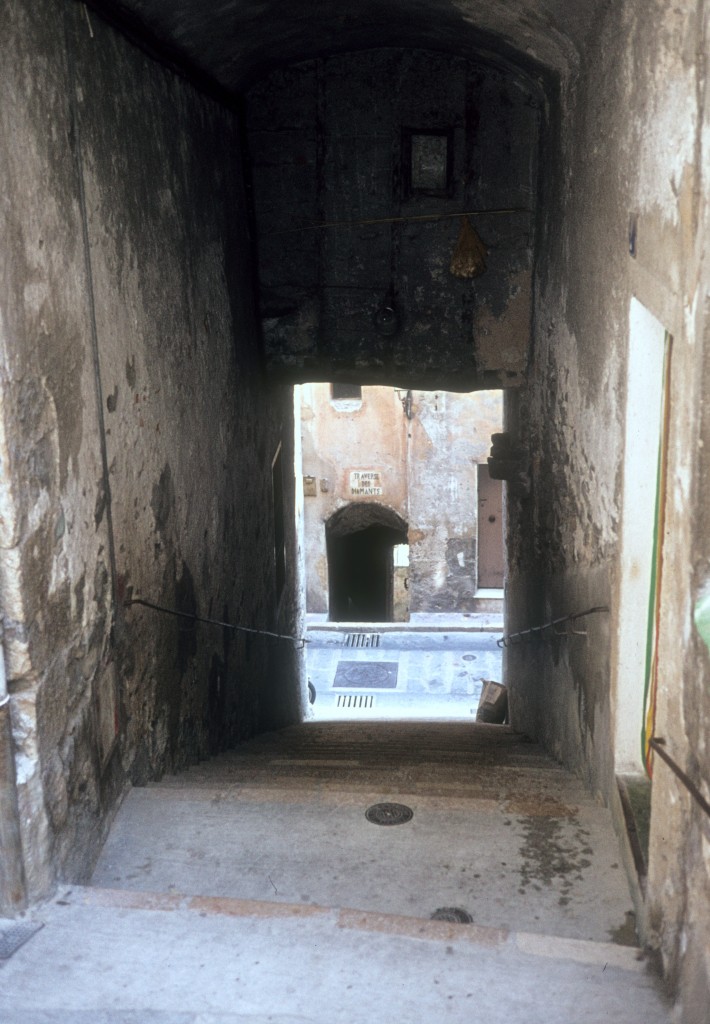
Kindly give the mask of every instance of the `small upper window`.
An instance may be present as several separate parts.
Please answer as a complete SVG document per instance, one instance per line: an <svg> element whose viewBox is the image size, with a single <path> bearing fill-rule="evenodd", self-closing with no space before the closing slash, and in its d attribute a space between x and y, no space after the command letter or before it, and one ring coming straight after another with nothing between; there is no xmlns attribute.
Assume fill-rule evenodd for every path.
<svg viewBox="0 0 710 1024"><path fill-rule="evenodd" d="M453 133L452 129L428 130L418 130L406 128L402 132L402 174L404 195L452 196L453 191Z"/></svg>
<svg viewBox="0 0 710 1024"><path fill-rule="evenodd" d="M331 401L351 400L362 401L362 390L361 386L348 383L331 383Z"/></svg>

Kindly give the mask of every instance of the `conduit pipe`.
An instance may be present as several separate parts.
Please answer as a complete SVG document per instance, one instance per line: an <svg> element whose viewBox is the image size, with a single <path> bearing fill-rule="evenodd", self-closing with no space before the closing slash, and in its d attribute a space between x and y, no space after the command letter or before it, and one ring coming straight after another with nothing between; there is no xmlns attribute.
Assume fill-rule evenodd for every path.
<svg viewBox="0 0 710 1024"><path fill-rule="evenodd" d="M0 916L11 916L24 908L26 904L26 890L24 877L19 812L17 797L13 738L11 726L10 705L5 667L4 647L0 637Z"/></svg>

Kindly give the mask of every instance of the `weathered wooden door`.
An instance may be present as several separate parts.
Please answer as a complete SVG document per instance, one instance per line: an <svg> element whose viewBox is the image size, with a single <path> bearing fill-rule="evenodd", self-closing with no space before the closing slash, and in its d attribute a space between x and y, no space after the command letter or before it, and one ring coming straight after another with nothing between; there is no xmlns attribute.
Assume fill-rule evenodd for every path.
<svg viewBox="0 0 710 1024"><path fill-rule="evenodd" d="M477 584L479 589L503 589L505 559L503 529L503 500L502 481L491 479L487 464L479 464L478 469L478 571Z"/></svg>

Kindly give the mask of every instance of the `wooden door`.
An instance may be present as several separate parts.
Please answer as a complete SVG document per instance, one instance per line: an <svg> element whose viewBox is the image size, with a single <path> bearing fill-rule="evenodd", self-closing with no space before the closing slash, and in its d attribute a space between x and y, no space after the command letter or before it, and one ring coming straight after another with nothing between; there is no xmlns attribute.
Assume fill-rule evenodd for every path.
<svg viewBox="0 0 710 1024"><path fill-rule="evenodd" d="M491 479L487 464L478 464L478 574L477 583L478 589L502 589L504 584L504 575L505 561L503 527L503 498L502 481Z"/></svg>

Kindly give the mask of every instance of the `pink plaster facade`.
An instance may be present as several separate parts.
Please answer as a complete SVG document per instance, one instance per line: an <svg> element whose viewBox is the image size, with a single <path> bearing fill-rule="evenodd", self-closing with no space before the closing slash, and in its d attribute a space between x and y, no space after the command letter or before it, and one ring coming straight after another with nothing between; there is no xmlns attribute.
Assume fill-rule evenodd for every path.
<svg viewBox="0 0 710 1024"><path fill-rule="evenodd" d="M326 525L333 514L353 503L378 506L397 514L407 525L409 565L394 569L395 620L407 619L409 612L473 611L477 607L478 575L478 466L487 463L491 434L502 429L502 392L483 391L464 394L442 391L432 392L376 386L361 388L361 398L334 399L331 385L325 382L300 385L305 551L308 611L323 614L329 611L329 584Z"/></svg>

